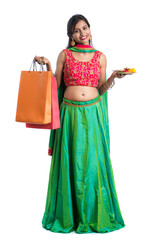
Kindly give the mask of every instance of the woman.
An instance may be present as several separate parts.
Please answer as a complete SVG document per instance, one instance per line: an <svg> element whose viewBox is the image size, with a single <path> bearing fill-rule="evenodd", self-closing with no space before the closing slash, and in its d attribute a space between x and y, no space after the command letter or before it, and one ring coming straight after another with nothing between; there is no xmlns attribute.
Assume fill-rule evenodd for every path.
<svg viewBox="0 0 160 240"><path fill-rule="evenodd" d="M102 52L98 51L91 46L91 34L90 25L87 19L81 15L73 15L69 21L67 27L69 39L68 47L61 52L58 57L55 75L53 74L50 62L47 58L41 57L34 57L38 63L42 62L47 65L47 70L52 71L52 76L56 77L59 99L61 123L61 129L51 130L49 153L52 157L45 211L42 222L44 228L54 232L60 232L67 233L74 231L77 233L86 233L97 232L102 233L117 230L125 226L121 213L116 192L112 167L110 159L110 152L107 103L107 90L113 86L115 77L122 79L123 75L119 75L116 71L106 80L106 57Z"/></svg>

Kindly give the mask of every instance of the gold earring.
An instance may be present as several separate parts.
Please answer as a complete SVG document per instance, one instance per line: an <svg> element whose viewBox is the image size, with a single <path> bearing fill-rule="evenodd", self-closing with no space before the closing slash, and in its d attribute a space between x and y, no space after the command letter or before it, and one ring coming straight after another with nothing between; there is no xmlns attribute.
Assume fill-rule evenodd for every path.
<svg viewBox="0 0 160 240"><path fill-rule="evenodd" d="M92 36L90 34L90 42L92 40Z"/></svg>
<svg viewBox="0 0 160 240"><path fill-rule="evenodd" d="M72 47L75 46L75 42L73 38L72 37L71 45Z"/></svg>

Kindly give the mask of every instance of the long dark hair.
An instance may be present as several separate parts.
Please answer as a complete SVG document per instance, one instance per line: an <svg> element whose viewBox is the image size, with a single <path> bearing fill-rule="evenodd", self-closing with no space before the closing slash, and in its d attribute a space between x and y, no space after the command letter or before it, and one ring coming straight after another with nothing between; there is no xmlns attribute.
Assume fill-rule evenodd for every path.
<svg viewBox="0 0 160 240"><path fill-rule="evenodd" d="M90 25L88 21L83 15L77 14L75 15L73 15L69 20L67 26L67 34L69 38L69 40L67 48L73 47L71 45L72 37L73 32L74 34L75 25L81 20L85 21L89 28L90 28ZM92 42L88 43L91 44L91 43Z"/></svg>

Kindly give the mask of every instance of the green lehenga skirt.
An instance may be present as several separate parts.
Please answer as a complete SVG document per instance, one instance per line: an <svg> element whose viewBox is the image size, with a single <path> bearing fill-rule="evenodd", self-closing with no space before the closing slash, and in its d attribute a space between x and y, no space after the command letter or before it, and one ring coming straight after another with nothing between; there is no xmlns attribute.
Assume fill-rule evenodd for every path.
<svg viewBox="0 0 160 240"><path fill-rule="evenodd" d="M74 231L77 233L90 233L94 232L103 233L117 230L125 226L121 213L118 201L115 185L114 178L110 156L109 149L104 120L100 103L101 103L99 95L97 98L83 102L73 101L63 98L63 102L60 106L61 128L56 130L55 139L50 171L47 197L45 211L42 222L44 228L53 232L68 233Z"/></svg>

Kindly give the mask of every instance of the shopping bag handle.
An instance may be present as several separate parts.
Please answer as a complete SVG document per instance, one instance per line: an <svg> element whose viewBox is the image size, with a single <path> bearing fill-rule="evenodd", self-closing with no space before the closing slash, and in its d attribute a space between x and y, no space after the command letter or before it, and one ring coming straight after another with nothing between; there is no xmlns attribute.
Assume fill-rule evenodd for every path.
<svg viewBox="0 0 160 240"><path fill-rule="evenodd" d="M33 65L33 71L37 71L37 67L36 62L34 59L31 64L31 66L29 70L30 73L32 67ZM41 61L40 63L40 70L41 72L44 71L43 63Z"/></svg>

